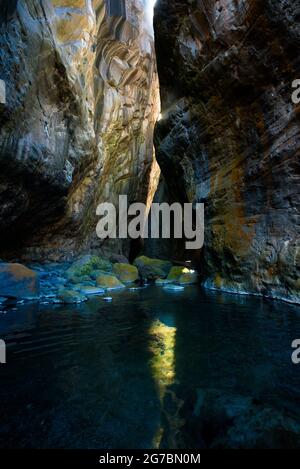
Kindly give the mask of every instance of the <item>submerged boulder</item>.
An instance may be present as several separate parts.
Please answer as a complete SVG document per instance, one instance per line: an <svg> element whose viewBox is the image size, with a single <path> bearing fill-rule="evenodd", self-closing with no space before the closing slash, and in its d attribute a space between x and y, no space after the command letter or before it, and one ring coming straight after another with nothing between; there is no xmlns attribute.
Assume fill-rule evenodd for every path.
<svg viewBox="0 0 300 469"><path fill-rule="evenodd" d="M119 281L118 278L112 275L105 274L101 274L97 279L97 285L101 288L105 289L106 290L115 290L119 289L126 288L124 284Z"/></svg>
<svg viewBox="0 0 300 469"><path fill-rule="evenodd" d="M159 278L166 278L169 272L172 267L172 262L158 259L154 259L144 256L142 256L135 259L134 264L137 268L141 277L151 280L155 280Z"/></svg>
<svg viewBox="0 0 300 469"><path fill-rule="evenodd" d="M101 295L105 293L105 291L103 288L92 286L80 285L75 289L77 290L82 294L88 296L96 296Z"/></svg>
<svg viewBox="0 0 300 469"><path fill-rule="evenodd" d="M182 291L184 290L184 286L171 284L168 284L164 286L164 289L170 291Z"/></svg>
<svg viewBox="0 0 300 469"><path fill-rule="evenodd" d="M159 286L163 286L168 285L173 282L170 281L172 280L166 279L158 278L155 282L156 285Z"/></svg>
<svg viewBox="0 0 300 469"><path fill-rule="evenodd" d="M68 304L78 304L87 301L87 297L84 295L76 291L72 290L61 290L58 295L58 299L61 303Z"/></svg>
<svg viewBox="0 0 300 469"><path fill-rule="evenodd" d="M28 268L21 264L13 263L0 263L0 296L4 297L8 297L28 299L35 299L39 297L40 287L38 274L34 271Z"/></svg>
<svg viewBox="0 0 300 469"><path fill-rule="evenodd" d="M136 281L139 277L139 273L137 267L129 264L120 263L116 263L113 267L113 271L114 273L121 282L128 283L132 283Z"/></svg>

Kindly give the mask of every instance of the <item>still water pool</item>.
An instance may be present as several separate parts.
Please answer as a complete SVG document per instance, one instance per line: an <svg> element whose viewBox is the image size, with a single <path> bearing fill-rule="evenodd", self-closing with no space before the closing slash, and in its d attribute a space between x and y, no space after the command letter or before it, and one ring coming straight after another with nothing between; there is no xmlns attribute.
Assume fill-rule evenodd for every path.
<svg viewBox="0 0 300 469"><path fill-rule="evenodd" d="M7 342L7 365L0 365L0 447L75 448L184 448L230 447L300 447L300 367L291 362L291 342L300 336L300 307L251 297L241 297L204 291L197 287L188 287L182 292L171 292L155 287L114 293L112 303L105 303L101 297L96 297L81 305L67 306L26 304L0 314L0 338Z"/></svg>

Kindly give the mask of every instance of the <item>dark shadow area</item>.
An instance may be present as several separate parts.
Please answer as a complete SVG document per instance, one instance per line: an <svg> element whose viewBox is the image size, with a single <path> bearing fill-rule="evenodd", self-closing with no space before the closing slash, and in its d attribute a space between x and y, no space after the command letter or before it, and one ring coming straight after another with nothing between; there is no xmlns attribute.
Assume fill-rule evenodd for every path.
<svg viewBox="0 0 300 469"><path fill-rule="evenodd" d="M300 448L299 374L291 359L291 343L300 333L299 310L296 306L249 297L244 297L204 291L200 293L191 288L189 298L179 299L176 308L175 376L173 385L168 388L164 402L164 437L161 444L162 448L234 448Z"/></svg>
<svg viewBox="0 0 300 469"><path fill-rule="evenodd" d="M0 0L0 25L4 22L10 20L14 13L17 7L18 1L19 0Z"/></svg>
<svg viewBox="0 0 300 469"><path fill-rule="evenodd" d="M1 379L0 397L1 401L0 446L6 448L152 448L152 440L160 421L159 402L148 364L151 355L148 349L147 337L150 320L147 307L131 299L132 293L114 294L114 303L107 305L100 297L76 307L25 305L0 317L1 338L5 339L8 347L7 364L0 369Z"/></svg>

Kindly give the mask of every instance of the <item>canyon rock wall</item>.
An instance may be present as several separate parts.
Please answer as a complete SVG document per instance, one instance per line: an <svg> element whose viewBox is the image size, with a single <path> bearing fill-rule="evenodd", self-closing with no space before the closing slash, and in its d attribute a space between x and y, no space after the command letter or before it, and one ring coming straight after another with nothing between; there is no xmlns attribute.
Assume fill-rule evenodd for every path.
<svg viewBox="0 0 300 469"><path fill-rule="evenodd" d="M161 85L162 117L156 132L157 159L173 200L206 203L206 222L205 245L201 255L206 287L236 292L251 292L298 302L300 289L299 268L300 255L299 244L299 186L300 162L299 106L292 103L292 82L300 77L299 41L300 37L300 2L292 0L193 0L159 0L155 11L155 27L158 68Z"/></svg>
<svg viewBox="0 0 300 469"><path fill-rule="evenodd" d="M97 224L96 207L101 201L117 202L119 194L128 194L129 202L138 201L150 202L159 176L159 170L153 155L153 129L159 110L158 86L153 38L143 0L0 0L0 79L5 80L7 100L0 110L0 257L21 256L30 259L60 259L72 256L82 250L102 248L94 230ZM127 254L129 246L115 242L114 249ZM102 249L111 250L106 242Z"/></svg>

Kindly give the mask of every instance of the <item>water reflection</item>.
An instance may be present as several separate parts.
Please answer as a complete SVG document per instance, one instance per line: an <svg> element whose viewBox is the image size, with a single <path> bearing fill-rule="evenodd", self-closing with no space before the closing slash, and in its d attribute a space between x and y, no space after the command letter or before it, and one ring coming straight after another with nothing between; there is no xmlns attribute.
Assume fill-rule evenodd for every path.
<svg viewBox="0 0 300 469"><path fill-rule="evenodd" d="M242 436L247 445L258 444L257 440L249 442L249 434L255 434L257 424L263 436L267 430L268 441L264 438L260 444L276 444L285 446L298 446L297 423L300 419L300 370L291 363L291 342L300 335L300 321L299 308L279 302L267 302L258 298L242 297L202 291L195 287L189 287L177 294L153 287L142 290L113 293L113 303L107 304L100 298L91 299L88 303L74 307L23 305L0 316L0 336L7 342L7 365L0 367L0 400L1 404L0 447L127 448L199 448L217 446L237 447Z"/></svg>

